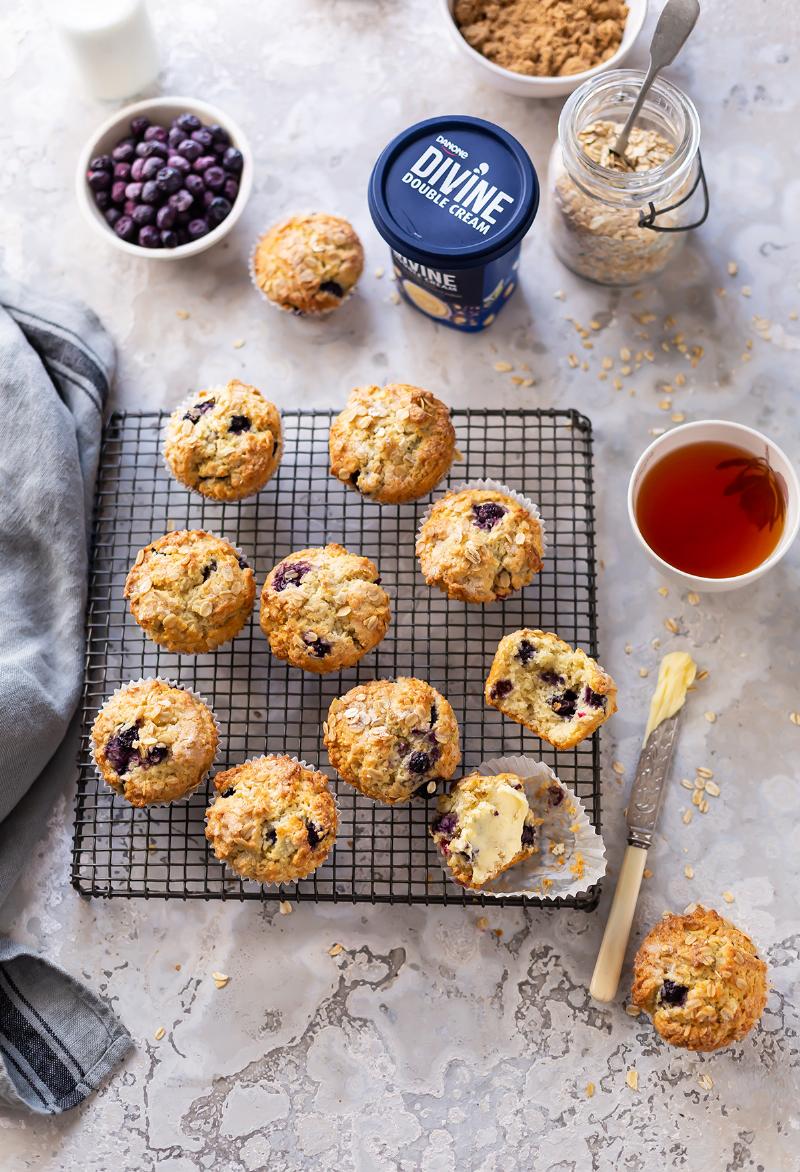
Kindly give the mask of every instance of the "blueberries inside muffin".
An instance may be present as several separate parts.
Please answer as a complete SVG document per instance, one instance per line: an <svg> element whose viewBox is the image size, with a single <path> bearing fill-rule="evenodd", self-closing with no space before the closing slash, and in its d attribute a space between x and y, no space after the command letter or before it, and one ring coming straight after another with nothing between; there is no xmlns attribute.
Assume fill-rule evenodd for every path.
<svg viewBox="0 0 800 1172"><path fill-rule="evenodd" d="M684 1005L688 994L688 987L665 978L659 994L659 1002L665 1002L670 1005L679 1007Z"/></svg>
<svg viewBox="0 0 800 1172"><path fill-rule="evenodd" d="M584 691L584 702L594 708L606 709L607 697L595 692L587 685Z"/></svg>
<svg viewBox="0 0 800 1172"><path fill-rule="evenodd" d="M213 571L214 572L217 568L217 561L213 559L203 568L202 577L203 582L207 581Z"/></svg>
<svg viewBox="0 0 800 1172"><path fill-rule="evenodd" d="M309 846L313 849L322 841L325 835L313 821L306 819L307 838Z"/></svg>
<svg viewBox="0 0 800 1172"><path fill-rule="evenodd" d="M329 294L338 298L342 298L344 295L344 291L341 285L334 281L329 280L320 284L319 289L320 292Z"/></svg>
<svg viewBox="0 0 800 1172"><path fill-rule="evenodd" d="M249 569L249 565L244 557L240 556L236 559L241 570L245 570Z"/></svg>
<svg viewBox="0 0 800 1172"><path fill-rule="evenodd" d="M273 578L273 589L277 592L282 592L288 585L298 586L307 573L311 572L312 566L307 562L301 561L293 563L285 563L280 565Z"/></svg>
<svg viewBox="0 0 800 1172"><path fill-rule="evenodd" d="M536 648L533 643L526 639L521 639L517 649L517 657L523 665L526 665L536 653Z"/></svg>
<svg viewBox="0 0 800 1172"><path fill-rule="evenodd" d="M506 508L496 502L489 502L472 505L473 519L473 523L480 529L487 531L491 531L507 512Z"/></svg>
<svg viewBox="0 0 800 1172"><path fill-rule="evenodd" d="M552 686L557 686L564 683L565 681L564 677L551 670L547 670L540 673L540 679L545 683Z"/></svg>
<svg viewBox="0 0 800 1172"><path fill-rule="evenodd" d="M196 424L202 415L213 409L217 401L212 398L197 403L184 414L183 419L189 420L191 423Z"/></svg>
<svg viewBox="0 0 800 1172"><path fill-rule="evenodd" d="M326 657L331 652L331 644L325 640L317 636L312 632L308 632L303 635L303 641L308 649L309 653L315 657L320 658Z"/></svg>
<svg viewBox="0 0 800 1172"><path fill-rule="evenodd" d="M456 814L449 812L438 816L433 820L432 827L433 831L447 841L455 837L458 824Z"/></svg>
<svg viewBox="0 0 800 1172"><path fill-rule="evenodd" d="M492 698L502 698L506 696L512 691L513 687L511 680L505 679L501 679L496 682L492 689Z"/></svg>
<svg viewBox="0 0 800 1172"><path fill-rule="evenodd" d="M571 720L575 715L577 705L578 697L577 693L572 689L567 688L562 692L551 697L549 701L549 705L554 712L565 720Z"/></svg>
<svg viewBox="0 0 800 1172"><path fill-rule="evenodd" d="M134 749L133 742L138 738L139 724L138 722L121 729L106 742L105 755L117 774L122 776L135 766L145 769L163 762L168 756L168 749L164 746L154 745L143 751Z"/></svg>
<svg viewBox="0 0 800 1172"><path fill-rule="evenodd" d="M252 426L251 420L245 415L234 414L231 418L228 429L229 433L240 434L249 431Z"/></svg>

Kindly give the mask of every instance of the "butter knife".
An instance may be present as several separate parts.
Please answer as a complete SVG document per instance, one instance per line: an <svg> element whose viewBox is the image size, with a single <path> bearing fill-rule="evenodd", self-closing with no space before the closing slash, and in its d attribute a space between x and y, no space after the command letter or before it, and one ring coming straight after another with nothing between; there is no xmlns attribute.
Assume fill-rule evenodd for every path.
<svg viewBox="0 0 800 1172"><path fill-rule="evenodd" d="M652 731L641 751L627 809L628 842L590 986L590 994L598 1002L612 1001L616 994L644 871L648 849L651 845L669 773L681 710L661 723Z"/></svg>

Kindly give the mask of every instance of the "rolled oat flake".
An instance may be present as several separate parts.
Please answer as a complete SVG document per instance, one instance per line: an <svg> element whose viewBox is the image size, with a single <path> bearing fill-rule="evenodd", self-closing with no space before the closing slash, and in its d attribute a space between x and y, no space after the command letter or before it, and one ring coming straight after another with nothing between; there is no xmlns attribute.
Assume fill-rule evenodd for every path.
<svg viewBox="0 0 800 1172"><path fill-rule="evenodd" d="M387 145L375 164L369 183L369 207L376 228L389 245L402 297L418 311L452 328L474 332L490 325L516 287L521 242L535 218L539 200L539 184L533 164L522 145L502 128L481 119L464 116L442 116L411 125Z"/></svg>
<svg viewBox="0 0 800 1172"><path fill-rule="evenodd" d="M611 150L641 85L643 73L632 70L617 70L589 80L574 92L563 108L549 166L549 227L554 250L565 265L580 276L604 285L633 285L659 274L679 253L689 232L704 222L709 210L708 192L699 152L700 124L693 102L676 87L659 77L653 84L631 134L623 161Z"/></svg>

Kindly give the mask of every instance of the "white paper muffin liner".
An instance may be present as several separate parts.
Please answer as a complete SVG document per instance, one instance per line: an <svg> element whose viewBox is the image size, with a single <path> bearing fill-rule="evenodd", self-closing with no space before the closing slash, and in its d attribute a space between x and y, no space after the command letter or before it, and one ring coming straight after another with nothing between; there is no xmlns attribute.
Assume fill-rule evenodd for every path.
<svg viewBox="0 0 800 1172"><path fill-rule="evenodd" d="M266 757L285 757L310 771L319 773L326 777L328 788L335 806L337 824L334 840L323 860L303 874L280 882L258 880L242 876L214 853L210 843L206 840L208 849L225 870L226 874L241 882L255 883L256 885L276 889L300 882L310 876L327 862L335 849L341 822L341 813L336 792L329 777L320 768L292 754L268 751L264 753L249 757L235 765L228 766L228 770L237 769ZM213 805L220 795L215 786Z"/></svg>
<svg viewBox="0 0 800 1172"><path fill-rule="evenodd" d="M542 558L547 553L546 526L539 509L538 505L519 492L500 482L491 478L479 478L468 482L461 482L453 486L448 486L445 495L450 495L469 490L487 490L502 493L512 498L532 516L538 524L541 532L542 552ZM426 508L420 520L417 530L417 538L423 526L429 518L433 509L445 497L439 497L436 501L432 501Z"/></svg>
<svg viewBox="0 0 800 1172"><path fill-rule="evenodd" d="M338 309L353 296L361 277L356 282L339 301L337 305L332 306L328 309L311 313L294 310L290 307L284 306L268 297L258 283L255 268L255 258L258 247L263 237L278 223L283 221L276 221L256 237L249 254L248 269L251 283L262 300L280 313L311 321L328 317ZM296 212L282 218L284 220L306 215L313 215L313 212Z"/></svg>
<svg viewBox="0 0 800 1172"><path fill-rule="evenodd" d="M157 681L187 693L203 704L211 714L217 733L217 743L214 756L210 765L192 788L183 795L168 801L152 802L143 807L131 807L145 811L154 807L172 807L187 801L201 788L211 774L219 757L221 738L221 728L213 707L205 696L184 684L160 676L138 677L115 689L111 695L107 697L97 713L93 725L107 706L113 701L135 685ZM111 786L103 775L96 758L94 742L92 738L92 757L97 777L106 789L128 804L126 797Z"/></svg>
<svg viewBox="0 0 800 1172"><path fill-rule="evenodd" d="M266 487L277 474L285 453L285 440L283 424L283 413L277 404L272 404L278 411L281 424L281 443L280 458L272 474L260 489L241 497L231 498L217 498L208 496L179 478L168 462L166 455L166 444L167 434L172 418L179 412L184 412L194 406L198 394L202 391L225 391L225 384L215 384L211 386L205 386L191 392L182 398L171 411L169 416L164 420L163 431L160 444L160 455L167 474L178 484L208 504L219 506L253 498ZM267 397L260 392L265 401Z"/></svg>
<svg viewBox="0 0 800 1172"><path fill-rule="evenodd" d="M490 882L475 890L492 898L515 896L550 899L578 895L600 880L606 872L605 846L601 837L591 824L579 798L544 762L525 756L511 756L482 761L475 772L490 777L502 773L514 773L522 780L530 807L536 818L536 851L528 858L517 863ZM550 804L548 790L555 782L565 792L565 798L557 807ZM450 870L442 859L443 868L451 881L455 883Z"/></svg>

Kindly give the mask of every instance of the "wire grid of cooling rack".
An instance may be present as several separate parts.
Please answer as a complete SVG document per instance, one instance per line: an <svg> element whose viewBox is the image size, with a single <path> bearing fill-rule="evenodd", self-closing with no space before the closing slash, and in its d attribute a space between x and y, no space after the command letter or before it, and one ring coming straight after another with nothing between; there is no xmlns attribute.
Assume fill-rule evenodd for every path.
<svg viewBox="0 0 800 1172"><path fill-rule="evenodd" d="M491 476L537 500L547 527L548 550L544 570L527 589L501 603L481 607L454 602L425 585L414 556L415 533L428 501L402 506L377 506L344 487L328 473L327 441L332 411L284 412L285 454L278 474L256 498L222 505L188 492L167 474L160 452L167 413L112 415L104 432L97 491L87 623L87 648L72 873L73 885L83 894L102 897L201 898L443 904L518 904L594 908L600 893L597 885L574 899L487 898L460 888L445 876L427 829L436 800L417 799L401 807L379 806L334 777L323 746L321 725L331 701L358 682L409 674L427 679L450 700L460 724L464 772L493 756L526 753L543 758L582 799L594 824L600 828L599 735L564 753L555 751L484 703L483 685L501 635L523 626L546 628L596 654L596 604L591 423L576 411L455 410L452 414L463 462L453 466L449 483ZM214 788L209 783L184 803L136 810L97 779L90 752L90 729L98 709L109 694L133 678L159 675L195 689L211 703L221 726L220 769L265 752L285 752L319 766L331 776L338 794L340 825L334 852L312 876L277 889L239 880L209 853L204 835L204 812ZM272 657L255 615L238 637L212 654L178 657L151 643L133 620L123 598L124 579L140 548L169 529L208 528L241 547L255 571L259 590L272 564L293 550L336 541L373 559L392 598L392 624L384 641L354 668L324 676L304 673Z"/></svg>

